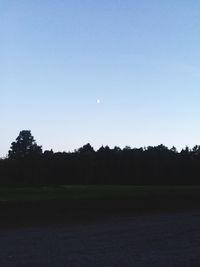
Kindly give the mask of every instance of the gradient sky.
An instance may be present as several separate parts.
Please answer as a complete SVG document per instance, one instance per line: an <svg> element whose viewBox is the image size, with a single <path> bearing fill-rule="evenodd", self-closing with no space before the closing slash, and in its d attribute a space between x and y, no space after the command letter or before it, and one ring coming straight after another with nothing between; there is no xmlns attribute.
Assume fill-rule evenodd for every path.
<svg viewBox="0 0 200 267"><path fill-rule="evenodd" d="M134 147L163 144L170 147L174 145L178 148L200 144L200 1L192 0L170 0L166 1L154 0L99 0L0 0L0 156L6 155L11 143L23 129L30 129L38 144L43 145L43 149L52 149L56 151L71 151L89 142L96 148L103 144L112 147L116 145L123 147L127 145Z"/></svg>

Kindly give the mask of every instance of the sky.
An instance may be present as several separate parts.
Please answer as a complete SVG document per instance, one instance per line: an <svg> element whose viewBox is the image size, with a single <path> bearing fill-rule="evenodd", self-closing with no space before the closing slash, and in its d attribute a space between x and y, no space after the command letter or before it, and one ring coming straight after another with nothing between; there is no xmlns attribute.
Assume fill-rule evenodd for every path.
<svg viewBox="0 0 200 267"><path fill-rule="evenodd" d="M100 0L0 0L0 157L6 156L11 144L22 130L30 130L37 141L38 145L42 145L44 150L49 149L56 151L72 151L89 142L96 150L102 145L140 147L163 144L170 147L174 145L179 149L187 145L191 147L200 143L200 21L199 13L200 9L200 2L195 0L170 0L166 1L154 0Z"/></svg>

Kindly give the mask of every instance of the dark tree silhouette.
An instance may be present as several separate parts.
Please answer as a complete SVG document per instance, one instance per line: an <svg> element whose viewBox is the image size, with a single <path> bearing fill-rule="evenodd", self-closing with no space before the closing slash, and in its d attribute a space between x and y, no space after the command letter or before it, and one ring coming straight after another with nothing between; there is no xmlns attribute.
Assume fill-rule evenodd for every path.
<svg viewBox="0 0 200 267"><path fill-rule="evenodd" d="M42 147L38 146L29 130L23 130L12 144L7 158L0 160L0 185L22 185L71 184L124 184L147 185L200 185L200 146L196 145L191 149L187 147L178 152L175 147L169 148L163 145L133 148L127 146L122 149L116 146L112 149L107 146L102 146L96 151L89 143L78 149L73 152L58 152L54 153L52 150L42 153Z"/></svg>
<svg viewBox="0 0 200 267"><path fill-rule="evenodd" d="M34 157L42 154L42 147L37 145L37 144L32 135L30 130L22 130L24 131L20 131L19 136L17 137L15 142L12 142L11 147L8 153L8 157L11 159L21 159L29 157Z"/></svg>
<svg viewBox="0 0 200 267"><path fill-rule="evenodd" d="M82 147L78 149L78 153L85 154L89 154L94 152L94 150L92 146L88 143Z"/></svg>

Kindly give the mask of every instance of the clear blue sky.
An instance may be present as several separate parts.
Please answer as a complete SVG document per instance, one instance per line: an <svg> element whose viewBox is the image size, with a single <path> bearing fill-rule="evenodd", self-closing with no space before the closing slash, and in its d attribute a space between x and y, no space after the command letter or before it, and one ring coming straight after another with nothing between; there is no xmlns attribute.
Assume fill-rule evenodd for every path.
<svg viewBox="0 0 200 267"><path fill-rule="evenodd" d="M30 129L38 144L43 145L43 149L52 149L56 151L66 151L75 149L89 142L96 148L102 145L121 146L129 145L135 147L163 144L180 148L187 145L192 146L200 142L200 2L192 0L170 0L166 1L154 0L102 0L98 1L86 0L0 0L0 7L0 156L6 155L11 143L17 136L20 130Z"/></svg>

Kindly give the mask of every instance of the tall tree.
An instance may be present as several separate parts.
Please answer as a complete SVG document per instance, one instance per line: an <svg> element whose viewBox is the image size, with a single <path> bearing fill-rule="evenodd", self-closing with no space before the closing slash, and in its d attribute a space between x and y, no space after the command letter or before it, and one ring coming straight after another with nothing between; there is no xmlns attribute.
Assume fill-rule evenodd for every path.
<svg viewBox="0 0 200 267"><path fill-rule="evenodd" d="M42 154L42 147L37 145L37 144L32 135L30 130L22 130L24 131L20 131L19 136L17 137L15 142L12 142L10 150L9 149L8 155L10 159L22 159L28 157L32 157L37 156Z"/></svg>

